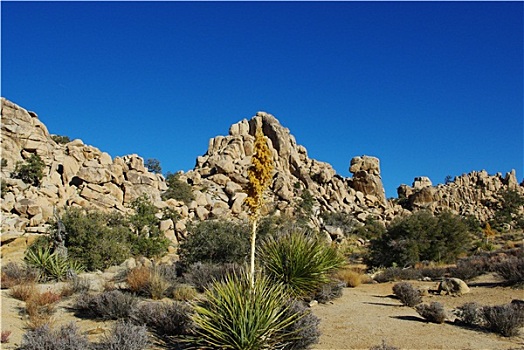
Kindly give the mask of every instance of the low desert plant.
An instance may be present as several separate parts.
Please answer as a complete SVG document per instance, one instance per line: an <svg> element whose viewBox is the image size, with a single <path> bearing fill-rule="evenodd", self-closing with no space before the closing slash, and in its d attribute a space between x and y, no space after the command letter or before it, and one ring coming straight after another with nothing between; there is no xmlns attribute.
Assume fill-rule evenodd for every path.
<svg viewBox="0 0 524 350"><path fill-rule="evenodd" d="M9 338L12 332L9 330L4 330L6 331L1 331L0 338L0 343L7 343L9 342Z"/></svg>
<svg viewBox="0 0 524 350"><path fill-rule="evenodd" d="M229 276L222 282L215 282L205 294L204 299L197 303L194 307L195 312L192 317L195 327L195 336L191 339L199 346L205 348L253 349L276 348L281 347L296 337L296 333L283 332L302 316L296 313L289 314L288 310L291 306L288 295L282 285L274 282L263 275L256 276L254 285L252 288L249 273L245 273L240 276Z"/></svg>
<svg viewBox="0 0 524 350"><path fill-rule="evenodd" d="M40 279L45 281L50 279L59 280L65 280L71 271L75 274L82 272L84 269L81 264L72 260L69 260L65 257L51 251L50 247L35 246L37 247L31 247L26 250L24 259L28 265L35 267L41 271Z"/></svg>
<svg viewBox="0 0 524 350"><path fill-rule="evenodd" d="M74 307L79 313L95 318L105 320L129 319L137 306L138 300L135 296L122 293L118 290L113 290L94 295L86 294L82 294L77 297Z"/></svg>
<svg viewBox="0 0 524 350"><path fill-rule="evenodd" d="M33 154L24 162L18 162L12 175L13 178L21 179L25 183L35 186L39 186L42 179L44 175L44 171L46 166L44 162L39 155Z"/></svg>
<svg viewBox="0 0 524 350"><path fill-rule="evenodd" d="M457 322L465 326L472 327L477 327L482 326L485 322L482 310L482 306L475 302L470 302L460 306L453 311L457 317L456 322Z"/></svg>
<svg viewBox="0 0 524 350"><path fill-rule="evenodd" d="M330 282L330 274L345 264L345 260L335 249L326 242L315 236L303 234L305 233L299 230L277 236L271 236L264 240L259 248L259 258L265 274L274 281L283 284L291 294L297 297L303 297L312 296L322 285Z"/></svg>
<svg viewBox="0 0 524 350"><path fill-rule="evenodd" d="M11 288L16 285L26 282L36 282L39 278L39 270L35 269L28 266L13 262L10 262L3 266L2 265L1 274L1 289Z"/></svg>
<svg viewBox="0 0 524 350"><path fill-rule="evenodd" d="M313 298L320 303L326 303L337 298L341 297L345 283L337 280L334 280L330 282L321 285L319 289L315 293Z"/></svg>
<svg viewBox="0 0 524 350"><path fill-rule="evenodd" d="M191 314L192 310L188 304L180 302L167 303L159 302L147 302L140 304L133 315L133 321L137 324L144 324L154 332L158 336L162 338L171 337L175 337L189 334L192 328Z"/></svg>
<svg viewBox="0 0 524 350"><path fill-rule="evenodd" d="M61 295L64 297L68 297L73 295L77 293L85 293L89 291L90 289L90 283L89 279L85 277L73 276L74 277L70 280L69 280L68 284L63 287L61 291Z"/></svg>
<svg viewBox="0 0 524 350"><path fill-rule="evenodd" d="M160 299L164 297L171 286L169 282L164 277L160 271L160 270L155 267L153 267L150 274L149 289L149 293L152 299Z"/></svg>
<svg viewBox="0 0 524 350"><path fill-rule="evenodd" d="M390 267L383 270L376 274L373 278L376 282L382 283L394 281L411 280L418 280L423 277L420 270L412 268L407 268L405 269L397 267Z"/></svg>
<svg viewBox="0 0 524 350"><path fill-rule="evenodd" d="M301 315L298 319L282 331L285 334L295 334L295 336L283 349L290 350L308 349L312 345L318 343L320 337L320 333L319 329L320 319L311 312L310 307L309 309L303 301L293 301L290 307L283 316L284 319L296 315Z"/></svg>
<svg viewBox="0 0 524 350"><path fill-rule="evenodd" d="M382 343L379 345L372 346L369 350L399 350L399 348L391 345L387 344L385 340L382 340Z"/></svg>
<svg viewBox="0 0 524 350"><path fill-rule="evenodd" d="M403 304L407 306L413 307L421 302L422 298L418 289L417 289L411 284L407 282L401 282L394 285L392 289L394 294L398 297Z"/></svg>
<svg viewBox="0 0 524 350"><path fill-rule="evenodd" d="M147 332L147 328L142 325L134 325L134 324L122 321L117 321L110 334L104 337L101 343L97 345L97 350L142 350L147 348L150 343Z"/></svg>
<svg viewBox="0 0 524 350"><path fill-rule="evenodd" d="M28 331L23 335L20 350L41 350L45 349L60 350L87 350L92 349L91 345L85 336L81 335L77 327L74 323L70 323L67 325L63 326L58 330L52 330L48 325L44 325L33 330Z"/></svg>
<svg viewBox="0 0 524 350"><path fill-rule="evenodd" d="M35 282L25 282L27 283L18 284L12 287L10 291L10 295L14 298L22 301L26 301L34 295L38 293L38 290Z"/></svg>
<svg viewBox="0 0 524 350"><path fill-rule="evenodd" d="M183 278L185 282L195 287L198 292L204 292L214 281L223 281L227 275L234 274L239 274L242 270L241 266L233 263L219 264L199 263L195 263L188 268L186 273L184 273Z"/></svg>
<svg viewBox="0 0 524 350"><path fill-rule="evenodd" d="M507 259L498 263L493 266L493 270L502 277L503 277L508 284L513 285L520 285L524 284L524 256L517 257L513 256L507 258Z"/></svg>
<svg viewBox="0 0 524 350"><path fill-rule="evenodd" d="M33 294L26 302L26 309L27 313L30 317L34 316L43 315L51 315L55 312L56 308L56 304L61 300L61 295L57 293L50 291L45 291L47 292Z"/></svg>
<svg viewBox="0 0 524 350"><path fill-rule="evenodd" d="M521 307L515 304L504 304L506 305L488 306L484 306L482 309L483 316L486 323L486 328L494 332L507 337L515 336L519 333L519 329L524 326L524 308Z"/></svg>
<svg viewBox="0 0 524 350"><path fill-rule="evenodd" d="M149 295L150 283L151 269L145 266L141 266L130 270L126 277L126 281L130 291L139 295Z"/></svg>
<svg viewBox="0 0 524 350"><path fill-rule="evenodd" d="M425 319L430 322L437 323L443 323L447 317L444 307L441 303L437 302L432 302L429 304L419 304L415 306L416 311Z"/></svg>
<svg viewBox="0 0 524 350"><path fill-rule="evenodd" d="M362 274L356 271L349 269L340 269L334 274L334 278L335 278L343 282L344 282L345 286L353 288L359 286L362 282L363 279Z"/></svg>
<svg viewBox="0 0 524 350"><path fill-rule="evenodd" d="M177 300L178 301L189 301L194 299L197 295L197 293L196 288L190 285L184 284L180 284L176 286L175 286L173 290L173 299Z"/></svg>

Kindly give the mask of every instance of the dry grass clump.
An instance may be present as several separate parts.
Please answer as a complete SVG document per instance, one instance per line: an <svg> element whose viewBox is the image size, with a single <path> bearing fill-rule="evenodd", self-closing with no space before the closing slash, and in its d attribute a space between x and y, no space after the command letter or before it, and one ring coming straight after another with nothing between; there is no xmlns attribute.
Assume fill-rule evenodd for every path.
<svg viewBox="0 0 524 350"><path fill-rule="evenodd" d="M198 294L196 288L190 285L184 284L179 284L174 288L173 293L173 299L174 299L178 301L189 301L194 299L197 295Z"/></svg>
<svg viewBox="0 0 524 350"><path fill-rule="evenodd" d="M126 277L126 281L131 291L139 295L150 297L154 299L162 299L171 285L163 275L160 269L155 267L147 267L143 266L131 270Z"/></svg>
<svg viewBox="0 0 524 350"><path fill-rule="evenodd" d="M39 279L39 275L38 270L14 262L10 262L3 266L2 267L0 282L2 289L8 289L20 284L24 283L35 282Z"/></svg>
<svg viewBox="0 0 524 350"><path fill-rule="evenodd" d="M35 282L23 282L25 283L18 284L13 286L10 291L10 295L14 298L23 301L27 301L29 298L38 293L38 290Z"/></svg>
<svg viewBox="0 0 524 350"><path fill-rule="evenodd" d="M359 286L363 281L363 274L357 271L350 269L340 269L334 274L334 278L335 278L345 283L345 286L353 288Z"/></svg>

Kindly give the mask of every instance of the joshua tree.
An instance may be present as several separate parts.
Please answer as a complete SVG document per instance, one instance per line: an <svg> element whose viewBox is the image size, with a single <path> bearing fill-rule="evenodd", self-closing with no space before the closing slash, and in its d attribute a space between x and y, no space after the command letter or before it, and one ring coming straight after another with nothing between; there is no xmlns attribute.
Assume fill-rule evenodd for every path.
<svg viewBox="0 0 524 350"><path fill-rule="evenodd" d="M250 271L251 286L254 287L255 253L255 248L257 224L260 217L260 210L264 203L263 193L269 185L272 177L273 165L272 156L261 128L259 126L256 131L255 138L254 153L251 162L251 166L248 171L248 177L249 181L247 191L248 196L245 201L249 209L249 213L252 226L251 244Z"/></svg>

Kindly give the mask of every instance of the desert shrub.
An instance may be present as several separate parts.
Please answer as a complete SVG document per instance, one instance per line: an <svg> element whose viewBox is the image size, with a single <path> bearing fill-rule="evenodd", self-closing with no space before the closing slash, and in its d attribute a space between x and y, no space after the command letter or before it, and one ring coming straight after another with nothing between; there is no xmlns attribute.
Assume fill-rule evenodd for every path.
<svg viewBox="0 0 524 350"><path fill-rule="evenodd" d="M52 252L50 247L44 247L34 245L36 246L30 246L25 252L24 260L28 265L38 269L40 272L40 280L46 281L49 280L59 280L57 281L65 280L68 276L77 274L85 270L81 263L74 261L55 252Z"/></svg>
<svg viewBox="0 0 524 350"><path fill-rule="evenodd" d="M79 295L74 303L74 307L77 311L78 314L102 320L111 320L126 319L130 318L136 307L139 300L135 296L123 293L118 290L114 290L112 291L106 291L96 295L84 294Z"/></svg>
<svg viewBox="0 0 524 350"><path fill-rule="evenodd" d="M79 330L75 324L71 322L67 325L62 326L59 330L53 330L47 325L28 331L23 335L20 350L41 350L45 349L60 350L87 350L92 348L86 337L80 334Z"/></svg>
<svg viewBox="0 0 524 350"><path fill-rule="evenodd" d="M214 281L223 281L227 275L240 273L243 268L239 265L234 263L222 264L209 264L195 263L188 268L186 273L184 273L183 278L185 282L195 287L198 292L204 292Z"/></svg>
<svg viewBox="0 0 524 350"><path fill-rule="evenodd" d="M115 324L110 334L104 337L101 343L97 345L97 350L142 350L147 348L150 343L146 327L142 325L136 325L128 322L118 321Z"/></svg>
<svg viewBox="0 0 524 350"><path fill-rule="evenodd" d="M14 298L22 301L26 301L34 295L38 293L38 290L35 282L26 282L13 286L10 291L10 295Z"/></svg>
<svg viewBox="0 0 524 350"><path fill-rule="evenodd" d="M482 309L483 316L486 324L486 328L491 331L507 337L515 336L519 333L519 329L524 326L524 309L515 304L504 304L506 305L488 306L484 306Z"/></svg>
<svg viewBox="0 0 524 350"><path fill-rule="evenodd" d="M374 280L380 283L395 281L410 280L418 280L422 278L422 274L420 270L412 268L389 267L381 271L374 276Z"/></svg>
<svg viewBox="0 0 524 350"><path fill-rule="evenodd" d="M342 296L344 285L345 287L345 282L334 280L332 281L324 284L322 284L319 288L314 294L313 298L320 303L326 303Z"/></svg>
<svg viewBox="0 0 524 350"><path fill-rule="evenodd" d="M179 284L174 287L172 294L173 299L180 301L188 301L192 300L197 296L197 292L196 288L190 285L184 284Z"/></svg>
<svg viewBox="0 0 524 350"><path fill-rule="evenodd" d="M145 162L145 164L144 164L148 171L157 174L162 174L162 172L161 165L159 160L154 158L148 158Z"/></svg>
<svg viewBox="0 0 524 350"><path fill-rule="evenodd" d="M39 271L36 269L28 266L13 262L10 262L3 266L2 265L1 274L1 289L10 288L16 285L29 282L34 282L38 281L39 277Z"/></svg>
<svg viewBox="0 0 524 350"><path fill-rule="evenodd" d="M491 265L486 257L480 256L473 256L458 260L455 267L449 268L449 274L454 277L467 281L486 273L490 272L491 268Z"/></svg>
<svg viewBox="0 0 524 350"><path fill-rule="evenodd" d="M185 182L180 179L180 174L176 174L168 173L166 177L166 183L168 188L162 195L162 199L165 200L172 198L183 202L189 204L194 198L191 185Z"/></svg>
<svg viewBox="0 0 524 350"><path fill-rule="evenodd" d="M338 254L336 250L326 242L313 235L306 235L300 231L294 231L290 233L285 233L278 236L269 236L259 245L259 257L260 263L268 277L275 282L282 283L292 295L299 297L312 296L322 285L330 282L330 274L345 264L344 258Z"/></svg>
<svg viewBox="0 0 524 350"><path fill-rule="evenodd" d="M70 139L68 136L56 135L51 135L52 140L59 144L66 144L72 141Z"/></svg>
<svg viewBox="0 0 524 350"><path fill-rule="evenodd" d="M518 191L514 190L502 190L497 194L501 203L500 208L497 208L491 226L498 230L503 230L504 224L513 224L517 227L524 228L521 226L522 222L522 216L519 215L519 210L524 204L524 197Z"/></svg>
<svg viewBox="0 0 524 350"><path fill-rule="evenodd" d="M130 270L126 277L126 282L128 286L130 291L136 294L141 295L149 295L150 283L151 269L145 266L141 266Z"/></svg>
<svg viewBox="0 0 524 350"><path fill-rule="evenodd" d="M460 306L453 311L457 317L456 323L457 322L465 326L472 327L478 327L483 325L485 321L482 310L482 306L475 302L470 302Z"/></svg>
<svg viewBox="0 0 524 350"><path fill-rule="evenodd" d="M282 330L283 334L294 334L294 336L284 348L287 350L292 350L307 349L312 345L318 343L321 334L319 330L320 319L312 313L310 309L301 301L292 301L290 308L286 310L282 317L285 319L290 317L294 317L294 315L299 315L298 319L287 327Z"/></svg>
<svg viewBox="0 0 524 350"><path fill-rule="evenodd" d="M191 319L192 309L188 304L180 302L167 303L161 302L146 302L139 305L133 315L133 321L137 324L144 324L148 327L158 336L162 338L173 337L190 334L192 327L192 323Z"/></svg>
<svg viewBox="0 0 524 350"><path fill-rule="evenodd" d="M471 240L468 224L460 216L445 212L435 216L425 211L418 211L407 217L396 220L381 237L371 240L369 256L365 258L368 266L391 266L395 264L399 266L409 266L421 261L434 261L448 263L452 263L463 253L467 252Z"/></svg>
<svg viewBox="0 0 524 350"><path fill-rule="evenodd" d="M56 305L61 299L61 295L57 293L50 291L45 291L47 292L33 294L26 302L26 309L27 313L30 317L40 315L50 315L54 313L56 309Z"/></svg>
<svg viewBox="0 0 524 350"><path fill-rule="evenodd" d="M350 287L353 288L358 286L362 283L363 275L360 273L356 271L349 269L346 268L344 269L337 270L333 277L343 282L346 287Z"/></svg>
<svg viewBox="0 0 524 350"><path fill-rule="evenodd" d="M13 178L21 179L25 183L38 187L44 175L45 164L39 155L33 154L24 162L18 162L15 167L14 173L12 175Z"/></svg>
<svg viewBox="0 0 524 350"><path fill-rule="evenodd" d="M411 284L407 282L401 282L393 285L393 292L399 299L404 305L412 307L418 304L422 301L422 298L418 289L417 289Z"/></svg>
<svg viewBox="0 0 524 350"><path fill-rule="evenodd" d="M399 348L391 345L387 344L385 340L382 340L382 343L379 345L372 346L369 350L399 350Z"/></svg>
<svg viewBox="0 0 524 350"><path fill-rule="evenodd" d="M77 293L85 293L89 291L90 289L90 283L89 279L85 277L73 276L68 282L68 284L63 287L61 293L62 297L68 297L73 295Z"/></svg>
<svg viewBox="0 0 524 350"><path fill-rule="evenodd" d="M12 332L13 331L7 330L3 331L1 331L0 336L0 343L4 344L9 342L9 338Z"/></svg>
<svg viewBox="0 0 524 350"><path fill-rule="evenodd" d="M447 317L444 307L441 303L437 302L432 302L429 304L419 304L415 306L416 311L425 319L430 322L437 323L443 323Z"/></svg>
<svg viewBox="0 0 524 350"><path fill-rule="evenodd" d="M508 284L513 285L519 285L524 284L524 256L516 257L512 256L498 263L494 264L493 269L494 271L505 279Z"/></svg>
<svg viewBox="0 0 524 350"><path fill-rule="evenodd" d="M256 275L254 286L252 288L249 276L246 272L240 276L231 276L222 282L215 282L210 290L205 293L205 298L195 305L192 319L195 325L195 337L191 340L201 347L214 349L219 348L252 349L277 348L287 343L297 335L283 331L299 319L301 315L296 313L285 315L291 306L288 295L281 284L275 283L263 275Z"/></svg>
<svg viewBox="0 0 524 350"><path fill-rule="evenodd" d="M197 262L214 264L235 263L241 263L245 262L249 251L249 240L250 234L249 227L245 224L235 223L222 220L215 220L198 222L189 228L189 235L179 246L180 264L184 269Z"/></svg>

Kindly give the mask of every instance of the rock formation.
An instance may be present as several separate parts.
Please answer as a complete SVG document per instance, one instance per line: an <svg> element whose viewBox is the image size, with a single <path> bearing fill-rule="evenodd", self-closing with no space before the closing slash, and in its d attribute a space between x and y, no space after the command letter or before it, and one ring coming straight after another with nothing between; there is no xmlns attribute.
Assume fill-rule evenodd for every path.
<svg viewBox="0 0 524 350"><path fill-rule="evenodd" d="M180 179L192 185L194 200L188 204L172 199L163 201L160 196L167 188L164 176L147 171L141 156L133 155L113 158L108 154L77 140L62 144L55 142L45 126L36 115L3 98L1 114L2 188L2 242L29 233L38 234L45 233L54 209L61 210L65 207L94 208L105 211L114 210L124 213L129 212L129 203L145 193L158 208L169 207L180 214L180 221L163 220L161 228L174 243L187 236L186 227L191 221L219 218L230 218L243 220L247 218L243 202L246 197L244 192L254 144L254 134L257 126L261 126L273 155L275 170L267 201L266 213L292 215L300 205L301 197L307 190L315 200L310 224L323 229L320 213L331 212L346 213L362 224L370 216L386 224L399 215L409 215L411 210L426 209L437 212L447 208L461 214L473 215L483 221L493 215L493 207L487 204L496 202L496 192L501 189L514 189L524 194L524 187L518 183L514 172L503 175L489 176L485 171L475 172L458 177L451 183L434 187L427 177L416 178L412 187L405 185L399 186L398 193L403 205L386 200L380 174L379 159L367 156L357 156L350 161L351 178L343 178L329 164L309 158L305 147L298 144L287 128L283 127L275 117L265 112L259 112L249 120L245 119L231 126L228 135L211 138L206 154L197 157L195 168L187 173L181 173ZM35 153L45 162L45 174L39 186L30 185L12 176L18 162L23 162ZM325 231L334 239L342 234L335 227Z"/></svg>

